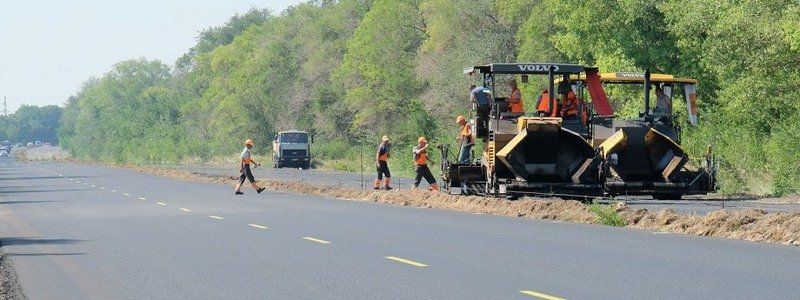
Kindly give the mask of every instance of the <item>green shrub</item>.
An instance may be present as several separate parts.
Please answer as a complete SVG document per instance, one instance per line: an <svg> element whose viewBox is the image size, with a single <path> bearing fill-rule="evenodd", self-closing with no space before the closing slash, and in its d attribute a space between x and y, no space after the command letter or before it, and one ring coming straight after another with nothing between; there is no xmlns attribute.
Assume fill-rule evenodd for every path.
<svg viewBox="0 0 800 300"><path fill-rule="evenodd" d="M596 214L597 218L596 223L608 226L623 227L627 225L627 221L615 211L611 205L604 205L596 203L590 206L589 211Z"/></svg>

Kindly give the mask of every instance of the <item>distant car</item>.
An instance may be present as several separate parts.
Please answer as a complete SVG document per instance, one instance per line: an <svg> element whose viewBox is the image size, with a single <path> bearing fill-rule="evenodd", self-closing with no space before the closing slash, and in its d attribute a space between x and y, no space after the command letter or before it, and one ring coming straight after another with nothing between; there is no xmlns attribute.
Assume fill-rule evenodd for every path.
<svg viewBox="0 0 800 300"><path fill-rule="evenodd" d="M26 147L34 147L34 143L30 142L29 141L26 145Z"/></svg>
<svg viewBox="0 0 800 300"><path fill-rule="evenodd" d="M38 147L42 146L42 142L40 141L36 141L35 144L36 147Z"/></svg>
<svg viewBox="0 0 800 300"><path fill-rule="evenodd" d="M9 157L9 155L7 151L5 150L0 150L0 157Z"/></svg>

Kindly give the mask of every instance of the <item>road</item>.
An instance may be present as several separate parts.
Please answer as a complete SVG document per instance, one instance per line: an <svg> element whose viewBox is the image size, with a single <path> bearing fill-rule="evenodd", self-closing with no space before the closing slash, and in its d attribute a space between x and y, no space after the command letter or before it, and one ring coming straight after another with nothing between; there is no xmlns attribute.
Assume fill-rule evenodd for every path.
<svg viewBox="0 0 800 300"><path fill-rule="evenodd" d="M224 298L247 299L280 298L486 298L599 299L693 299L800 298L800 249L794 247L599 226L471 214L333 199L267 191L259 195L248 189L245 196L234 196L231 186L177 181L124 170L72 164L22 164L7 160L0 163L0 243L13 264L23 292L31 299L110 299Z"/></svg>

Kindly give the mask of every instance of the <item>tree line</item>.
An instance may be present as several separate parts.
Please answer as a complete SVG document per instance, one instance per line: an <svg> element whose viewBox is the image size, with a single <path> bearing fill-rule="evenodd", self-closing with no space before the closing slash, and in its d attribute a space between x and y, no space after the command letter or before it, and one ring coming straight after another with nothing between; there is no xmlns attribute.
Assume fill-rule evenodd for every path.
<svg viewBox="0 0 800 300"><path fill-rule="evenodd" d="M422 134L435 141L452 141L454 116L468 113L467 85L477 82L461 73L467 66L495 62L567 62L598 66L603 71L652 71L699 79L700 127L684 126L684 144L692 154L701 155L711 143L722 167L720 178L723 191L763 194L797 193L800 182L800 79L800 4L793 1L767 0L390 0L317 0L295 5L278 14L256 9L232 17L226 24L201 31L196 45L174 63L137 59L120 62L107 74L90 80L66 103L60 136L62 144L78 157L119 162L167 162L192 157L207 158L234 153L244 138L254 138L264 149L276 131L295 128L310 131L320 150L318 154L340 160L352 153L353 145L371 145L383 134L391 135L397 148L409 146ZM627 117L639 113L641 102L615 101L616 110ZM521 87L529 107L541 87L534 81Z"/></svg>
<svg viewBox="0 0 800 300"><path fill-rule="evenodd" d="M55 105L48 105L43 107L28 105L22 105L17 111L6 116L0 116L0 141L10 140L14 143L20 143L24 145L28 143L37 141L46 142L53 144L57 144L59 140L58 135L58 130L63 109Z"/></svg>

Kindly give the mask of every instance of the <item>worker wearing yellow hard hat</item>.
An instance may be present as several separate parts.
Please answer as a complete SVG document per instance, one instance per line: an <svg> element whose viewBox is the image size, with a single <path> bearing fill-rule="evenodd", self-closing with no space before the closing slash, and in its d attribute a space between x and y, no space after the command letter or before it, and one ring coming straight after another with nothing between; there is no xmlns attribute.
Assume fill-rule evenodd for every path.
<svg viewBox="0 0 800 300"><path fill-rule="evenodd" d="M472 146L474 145L474 141L472 127L464 117L459 115L456 119L456 123L461 127L457 140L460 144L459 156L458 157L459 164L469 164Z"/></svg>
<svg viewBox="0 0 800 300"><path fill-rule="evenodd" d="M252 186L257 192L257 193L261 193L265 188L258 186L250 168L251 163L256 166L252 168L261 166L253 160L251 155L250 150L254 145L254 142L250 139L245 140L245 147L241 155L240 170L241 175L235 189L235 195L242 195L241 187L246 179L250 182Z"/></svg>
<svg viewBox="0 0 800 300"><path fill-rule="evenodd" d="M383 189L388 190L392 189L390 185L391 181L391 176L389 168L387 162L390 156L390 141L388 136L383 136L376 152L376 164L377 178L374 184L374 189L377 190L381 189L382 180L384 184Z"/></svg>
<svg viewBox="0 0 800 300"><path fill-rule="evenodd" d="M439 191L439 187L437 183L435 178L431 172L428 166L429 161L427 151L428 143L424 136L418 139L418 145L413 148L413 152L414 158L416 175L414 184L412 189L416 189L419 185L423 177L431 186L430 190Z"/></svg>

